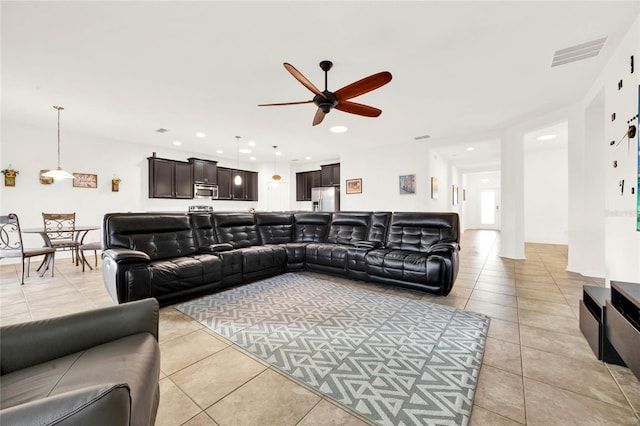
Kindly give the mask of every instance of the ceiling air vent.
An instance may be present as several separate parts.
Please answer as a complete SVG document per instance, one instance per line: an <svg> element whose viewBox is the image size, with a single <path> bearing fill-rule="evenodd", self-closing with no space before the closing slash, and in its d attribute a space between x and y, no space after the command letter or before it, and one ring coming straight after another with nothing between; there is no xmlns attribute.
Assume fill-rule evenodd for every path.
<svg viewBox="0 0 640 426"><path fill-rule="evenodd" d="M570 47L558 50L554 54L551 66L552 67L558 66L596 56L599 54L607 39L607 36L599 39L583 43Z"/></svg>
<svg viewBox="0 0 640 426"><path fill-rule="evenodd" d="M164 133L168 131L169 130L164 128L160 128L155 131L159 133Z"/></svg>

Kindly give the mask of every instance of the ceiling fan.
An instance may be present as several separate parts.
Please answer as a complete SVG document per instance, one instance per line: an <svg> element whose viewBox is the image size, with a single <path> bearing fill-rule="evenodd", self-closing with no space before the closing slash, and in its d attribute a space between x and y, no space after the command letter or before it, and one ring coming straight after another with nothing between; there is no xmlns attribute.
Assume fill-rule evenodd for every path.
<svg viewBox="0 0 640 426"><path fill-rule="evenodd" d="M313 126L320 124L323 120L326 114L333 108L346 112L363 116L372 117L378 117L382 112L382 110L366 105L349 101L349 99L365 94L386 84L392 79L392 74L386 71L371 75L348 85L334 92L327 90L327 75L333 64L331 61L325 60L320 62L319 66L325 73L325 90L321 91L312 83L299 71L292 65L288 63L283 64L286 69L303 85L316 95L312 100L295 102L263 104L257 106L277 106L313 103L318 107L313 120Z"/></svg>

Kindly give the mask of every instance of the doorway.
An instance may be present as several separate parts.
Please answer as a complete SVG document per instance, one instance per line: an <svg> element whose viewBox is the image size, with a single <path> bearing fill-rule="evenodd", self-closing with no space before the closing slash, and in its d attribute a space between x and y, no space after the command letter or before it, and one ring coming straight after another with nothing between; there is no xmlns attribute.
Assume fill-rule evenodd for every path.
<svg viewBox="0 0 640 426"><path fill-rule="evenodd" d="M486 229L500 229L500 207L499 192L495 189L481 189L479 196L479 223L481 228Z"/></svg>

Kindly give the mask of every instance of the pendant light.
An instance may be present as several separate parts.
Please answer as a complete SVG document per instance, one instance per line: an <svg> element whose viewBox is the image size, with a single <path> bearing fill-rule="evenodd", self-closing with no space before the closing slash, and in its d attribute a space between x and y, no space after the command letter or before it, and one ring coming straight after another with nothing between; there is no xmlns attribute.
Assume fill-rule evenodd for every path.
<svg viewBox="0 0 640 426"><path fill-rule="evenodd" d="M239 154L240 150L239 145L240 136L235 136L237 141L237 162L236 175L234 178L234 183L237 187L238 186L242 184L242 177L240 176L239 169Z"/></svg>
<svg viewBox="0 0 640 426"><path fill-rule="evenodd" d="M41 176L57 179L63 179L74 178L73 175L63 170L60 165L60 111L65 108L61 106L54 106L52 107L58 111L58 123L57 146L57 168L45 173Z"/></svg>
<svg viewBox="0 0 640 426"><path fill-rule="evenodd" d="M277 155L276 149L277 151L277 146L272 146L274 149L274 174L272 177L273 182L274 180L274 185L278 185L276 184L281 180L281 176L277 173L276 161Z"/></svg>

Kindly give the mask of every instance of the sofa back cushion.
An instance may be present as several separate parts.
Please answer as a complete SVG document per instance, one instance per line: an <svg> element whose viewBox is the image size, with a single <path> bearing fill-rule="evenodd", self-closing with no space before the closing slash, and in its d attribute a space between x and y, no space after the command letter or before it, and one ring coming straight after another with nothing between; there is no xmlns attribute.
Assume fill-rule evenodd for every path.
<svg viewBox="0 0 640 426"><path fill-rule="evenodd" d="M215 233L218 243L229 243L235 248L242 248L251 246L260 245L260 241L255 223L254 214L250 213L244 213L235 212L231 213L213 213L212 216L215 229Z"/></svg>
<svg viewBox="0 0 640 426"><path fill-rule="evenodd" d="M371 222L366 240L369 241L383 243L384 245L387 235L389 221L391 216L391 212L373 212L371 215Z"/></svg>
<svg viewBox="0 0 640 426"><path fill-rule="evenodd" d="M440 242L459 242L459 221L457 213L443 213L415 212L411 213L401 212L397 212L392 214L390 221L386 247L392 249L420 252L425 252L434 244Z"/></svg>
<svg viewBox="0 0 640 426"><path fill-rule="evenodd" d="M324 242L325 240L331 217L331 213L319 212L299 212L294 214L294 242L304 243L319 242Z"/></svg>
<svg viewBox="0 0 640 426"><path fill-rule="evenodd" d="M206 247L218 243L214 229L212 218L210 213L192 213L190 216L190 220L197 246L198 247Z"/></svg>
<svg viewBox="0 0 640 426"><path fill-rule="evenodd" d="M336 212L333 213L326 241L328 243L350 245L352 242L365 240L368 233L371 217L371 212Z"/></svg>
<svg viewBox="0 0 640 426"><path fill-rule="evenodd" d="M255 213L255 219L259 234L262 244L278 244L289 243L293 241L293 231L294 225L292 213L273 212L273 213Z"/></svg>
<svg viewBox="0 0 640 426"><path fill-rule="evenodd" d="M123 248L145 252L153 260L193 255L197 252L196 245L187 214L173 213L114 213L105 215L103 221L103 237L105 248Z"/></svg>

